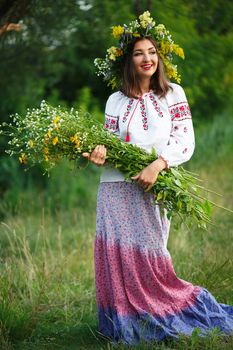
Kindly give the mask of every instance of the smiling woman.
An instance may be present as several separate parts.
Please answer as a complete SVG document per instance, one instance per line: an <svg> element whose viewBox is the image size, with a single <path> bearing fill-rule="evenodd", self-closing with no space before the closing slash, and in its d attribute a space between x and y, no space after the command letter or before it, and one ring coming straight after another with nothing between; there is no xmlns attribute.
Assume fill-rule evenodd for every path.
<svg viewBox="0 0 233 350"><path fill-rule="evenodd" d="M120 88L108 98L105 111L105 128L116 135L122 140L137 145L151 154L155 150L158 157L142 170L131 178L134 181L126 181L123 173L106 165L106 168L102 175L98 193L95 250L96 294L98 311L99 331L117 342L133 345L143 341L149 342L161 340L167 337L178 338L180 334L189 335L198 327L201 335L205 335L216 327L226 334L233 332L233 306L218 303L212 295L204 288L178 278L173 268L172 260L167 247L170 225L169 219L162 215L160 206L154 204L151 194L144 192L150 189L157 180L158 175L163 169L179 165L189 160L193 153L195 144L193 127L191 114L185 93L182 87L169 81L164 72L164 64L168 75L172 68L173 76L177 78L177 72L171 63L172 52L176 50L180 53L180 48L172 42L170 36L162 24L155 27L155 23L147 11L138 20L131 22L129 27L114 27L114 35L119 36L119 48L113 46L102 66L106 71L106 78L119 79L116 83ZM96 164L104 164L108 150L100 145L90 154L83 154Z"/></svg>

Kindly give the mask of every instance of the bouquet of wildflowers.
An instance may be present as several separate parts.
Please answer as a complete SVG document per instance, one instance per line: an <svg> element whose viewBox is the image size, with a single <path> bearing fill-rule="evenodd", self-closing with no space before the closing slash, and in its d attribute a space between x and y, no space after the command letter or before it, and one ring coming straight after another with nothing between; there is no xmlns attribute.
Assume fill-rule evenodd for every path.
<svg viewBox="0 0 233 350"><path fill-rule="evenodd" d="M130 179L157 158L154 150L151 154L134 145L124 142L114 135L105 130L100 122L87 113L80 113L72 109L69 111L60 107L52 107L43 100L39 109L27 110L26 116L21 116L17 114L13 116L13 123L3 125L5 132L10 138L7 153L18 156L20 163L30 166L41 164L46 171L50 171L53 167L57 165L61 159L66 158L72 161L76 161L81 158L83 152L92 152L96 145L101 144L105 145L107 149L107 160L109 164L123 172L125 175L126 179ZM199 226L205 227L206 223L210 222L210 203L207 199L200 197L199 191L205 189L198 184L198 179L191 173L181 167L165 170L160 173L156 182L150 191L154 194L155 203L160 205L162 209L165 209L169 218L175 212L181 217L183 221L188 218L194 219Z"/></svg>

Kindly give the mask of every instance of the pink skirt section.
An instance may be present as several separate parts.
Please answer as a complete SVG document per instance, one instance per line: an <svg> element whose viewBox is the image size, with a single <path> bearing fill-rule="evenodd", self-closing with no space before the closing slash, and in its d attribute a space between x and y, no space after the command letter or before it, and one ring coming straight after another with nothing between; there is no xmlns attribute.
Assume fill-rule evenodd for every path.
<svg viewBox="0 0 233 350"><path fill-rule="evenodd" d="M166 217L161 215L159 206L153 204L152 196L134 183L119 182L100 183L97 206L97 224L95 242L95 260L96 294L99 324L99 331L106 336L110 337L114 342L121 342L131 345L136 344L140 341L147 341L160 340L168 336L176 338L181 333L189 335L198 326L203 332L218 327L227 334L233 330L233 307L222 304L218 304L211 294L203 288L196 286L177 277L173 268L171 258L167 248L167 243L170 224Z"/></svg>
<svg viewBox="0 0 233 350"><path fill-rule="evenodd" d="M162 256L156 257L151 254L142 252L136 247L121 247L118 243L107 245L104 240L98 237L95 245L96 267L96 281L98 281L96 288L97 303L100 308L112 308L120 315L134 315L145 311L154 315L163 317L169 314L178 312L182 309L191 305L196 301L195 295L200 291L200 287L195 287L190 283L184 281L176 277L170 258L167 256Z"/></svg>

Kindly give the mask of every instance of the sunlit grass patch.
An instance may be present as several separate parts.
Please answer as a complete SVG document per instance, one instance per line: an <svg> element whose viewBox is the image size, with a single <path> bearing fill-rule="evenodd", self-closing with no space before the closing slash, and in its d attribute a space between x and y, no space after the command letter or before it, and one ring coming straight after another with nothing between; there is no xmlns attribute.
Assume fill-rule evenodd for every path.
<svg viewBox="0 0 233 350"><path fill-rule="evenodd" d="M51 217L46 218L42 212L42 218L24 218L24 220L17 220L11 225L2 222L1 231L4 246L0 270L0 282L1 286L0 295L1 305L0 303L1 336L11 340L12 342L29 338L35 338L47 335L60 337L81 325L89 315L95 314L95 302L93 276L93 252L94 216L89 215L87 219L81 213L78 222L73 226L73 222L68 226L64 227L60 224L53 221Z"/></svg>

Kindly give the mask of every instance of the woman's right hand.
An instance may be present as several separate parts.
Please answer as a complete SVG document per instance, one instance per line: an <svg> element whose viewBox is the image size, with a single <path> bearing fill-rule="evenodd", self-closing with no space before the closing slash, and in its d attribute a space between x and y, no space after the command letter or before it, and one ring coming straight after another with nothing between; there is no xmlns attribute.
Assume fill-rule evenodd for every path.
<svg viewBox="0 0 233 350"><path fill-rule="evenodd" d="M82 156L86 157L90 161L97 165L103 165L105 163L107 151L106 147L103 145L97 145L91 154L87 152L82 153Z"/></svg>

